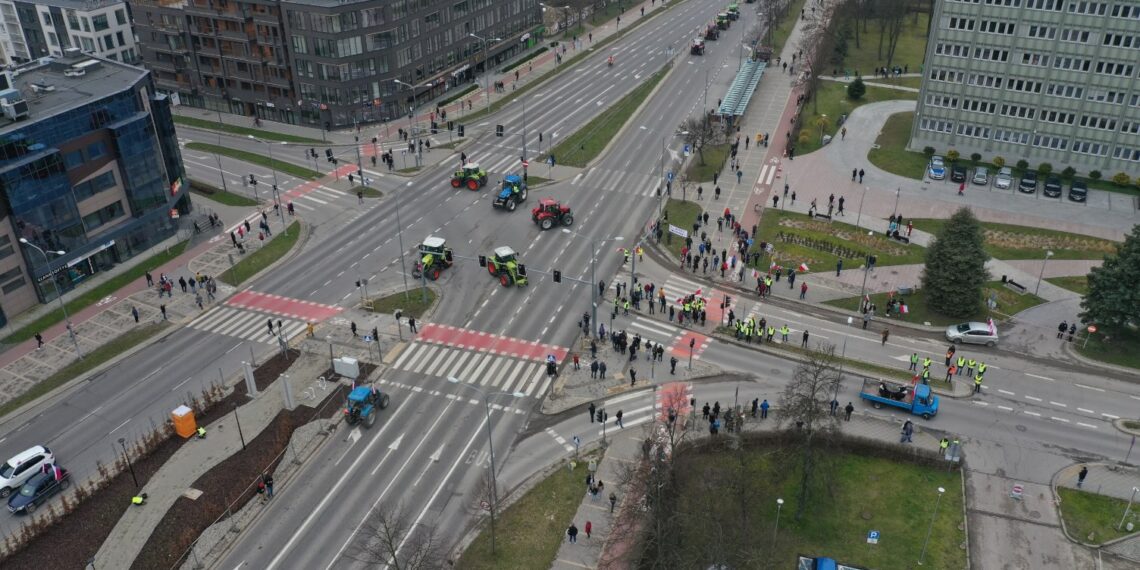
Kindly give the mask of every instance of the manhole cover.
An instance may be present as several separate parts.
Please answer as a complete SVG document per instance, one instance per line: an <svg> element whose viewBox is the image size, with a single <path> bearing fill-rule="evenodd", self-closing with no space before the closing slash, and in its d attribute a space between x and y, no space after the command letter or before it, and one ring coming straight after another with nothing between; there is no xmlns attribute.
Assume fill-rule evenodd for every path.
<svg viewBox="0 0 1140 570"><path fill-rule="evenodd" d="M1016 426L1016 430L1020 432L1024 432L1028 430L1027 429L1026 426L1020 424Z"/></svg>
<svg viewBox="0 0 1140 570"><path fill-rule="evenodd" d="M1029 516L1032 518L1036 519L1040 519L1041 515L1039 511L1030 511Z"/></svg>
<svg viewBox="0 0 1140 570"><path fill-rule="evenodd" d="M783 372L779 369L770 369L770 374L775 375L779 375Z"/></svg>
<svg viewBox="0 0 1140 570"><path fill-rule="evenodd" d="M871 513L864 511L860 515L863 520L870 520L872 517Z"/></svg>

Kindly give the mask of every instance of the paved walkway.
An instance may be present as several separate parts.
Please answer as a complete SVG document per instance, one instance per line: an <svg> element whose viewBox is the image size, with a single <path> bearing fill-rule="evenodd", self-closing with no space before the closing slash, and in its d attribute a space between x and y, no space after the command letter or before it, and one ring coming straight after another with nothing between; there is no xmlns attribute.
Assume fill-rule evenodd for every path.
<svg viewBox="0 0 1140 570"><path fill-rule="evenodd" d="M864 85L871 87L878 87L897 90L901 91L918 93L921 89L898 84L892 83L890 79L885 79L879 77L874 79L868 78L864 78ZM821 80L848 84L852 82L854 78L849 76L844 78L828 76L825 75L820 77ZM904 74L899 77L907 78L921 78L921 74Z"/></svg>

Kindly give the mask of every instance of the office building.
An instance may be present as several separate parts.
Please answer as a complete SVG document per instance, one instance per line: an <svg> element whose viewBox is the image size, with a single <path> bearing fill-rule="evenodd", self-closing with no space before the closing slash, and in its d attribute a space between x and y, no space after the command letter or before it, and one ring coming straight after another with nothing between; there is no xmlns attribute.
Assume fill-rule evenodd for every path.
<svg viewBox="0 0 1140 570"><path fill-rule="evenodd" d="M55 299L57 290L67 292L91 276L143 252L176 233L175 214L189 211L188 194L182 183L183 170L168 97L155 91L150 73L141 68L80 54L74 49L60 59L34 62L0 74L0 215L0 326L11 316L39 303Z"/></svg>
<svg viewBox="0 0 1140 570"><path fill-rule="evenodd" d="M1033 168L1049 162L1057 173L1070 165L1083 174L1097 169L1107 178L1120 171L1140 176L1140 1L1115 0L938 0L935 4L919 102L909 145L912 151L931 146L941 153L956 149L964 158L979 152L986 162L1000 155L1011 165L1024 158Z"/></svg>
<svg viewBox="0 0 1140 570"><path fill-rule="evenodd" d="M39 0L32 2L13 0L0 0L0 59L5 65L20 64L46 56L62 57L66 49L73 48L111 60L132 63L138 58L126 0Z"/></svg>
<svg viewBox="0 0 1140 570"><path fill-rule="evenodd" d="M484 44L469 33L491 40L486 50L492 66L538 42L544 31L539 0L245 0L131 0L144 65L153 71L158 89L177 94L182 104L282 122L332 128L399 117L407 113L413 102L412 90L392 80L416 86L415 97L420 103L468 83L484 68Z"/></svg>

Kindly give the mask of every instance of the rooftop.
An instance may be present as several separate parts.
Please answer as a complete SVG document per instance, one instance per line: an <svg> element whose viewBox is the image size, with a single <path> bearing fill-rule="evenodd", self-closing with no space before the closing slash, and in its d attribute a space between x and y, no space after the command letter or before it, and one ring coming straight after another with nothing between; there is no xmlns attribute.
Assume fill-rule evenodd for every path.
<svg viewBox="0 0 1140 570"><path fill-rule="evenodd" d="M61 112L122 91L134 85L149 72L141 68L84 54L52 58L47 58L13 69L13 87L19 91L28 104L29 116L25 120L13 122L0 115L0 135L17 130L27 123L42 120ZM64 73L74 69L83 69L83 76L69 76Z"/></svg>

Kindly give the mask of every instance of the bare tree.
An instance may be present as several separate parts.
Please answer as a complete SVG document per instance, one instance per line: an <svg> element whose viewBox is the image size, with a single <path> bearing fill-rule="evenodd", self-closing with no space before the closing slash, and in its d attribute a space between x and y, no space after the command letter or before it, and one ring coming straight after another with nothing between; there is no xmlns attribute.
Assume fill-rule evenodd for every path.
<svg viewBox="0 0 1140 570"><path fill-rule="evenodd" d="M347 557L369 565L386 566L395 570L434 570L444 565L444 545L437 536L435 527L424 525L414 526L412 514L401 505L394 506L382 504L372 511L352 545L346 552Z"/></svg>
<svg viewBox="0 0 1140 570"><path fill-rule="evenodd" d="M703 166L706 164L703 152L706 145L714 145L723 142L723 130L719 125L707 120L707 117L689 117L678 128L679 135L685 143L689 145L698 156L699 164Z"/></svg>
<svg viewBox="0 0 1140 570"><path fill-rule="evenodd" d="M886 26L888 43L886 58L886 65L889 69L892 63L904 26L904 19L909 9L909 4L907 0L881 0L884 4L883 8L885 13L884 22Z"/></svg>
<svg viewBox="0 0 1140 570"><path fill-rule="evenodd" d="M808 502L808 496L815 466L815 448L821 441L826 441L834 433L838 416L829 415L829 405L839 384L838 361L833 344L821 343L817 349L806 351L804 360L796 369L791 382L787 384L780 398L780 413L776 418L781 426L794 425L799 439L799 452L802 469L796 517L797 521L801 518Z"/></svg>

